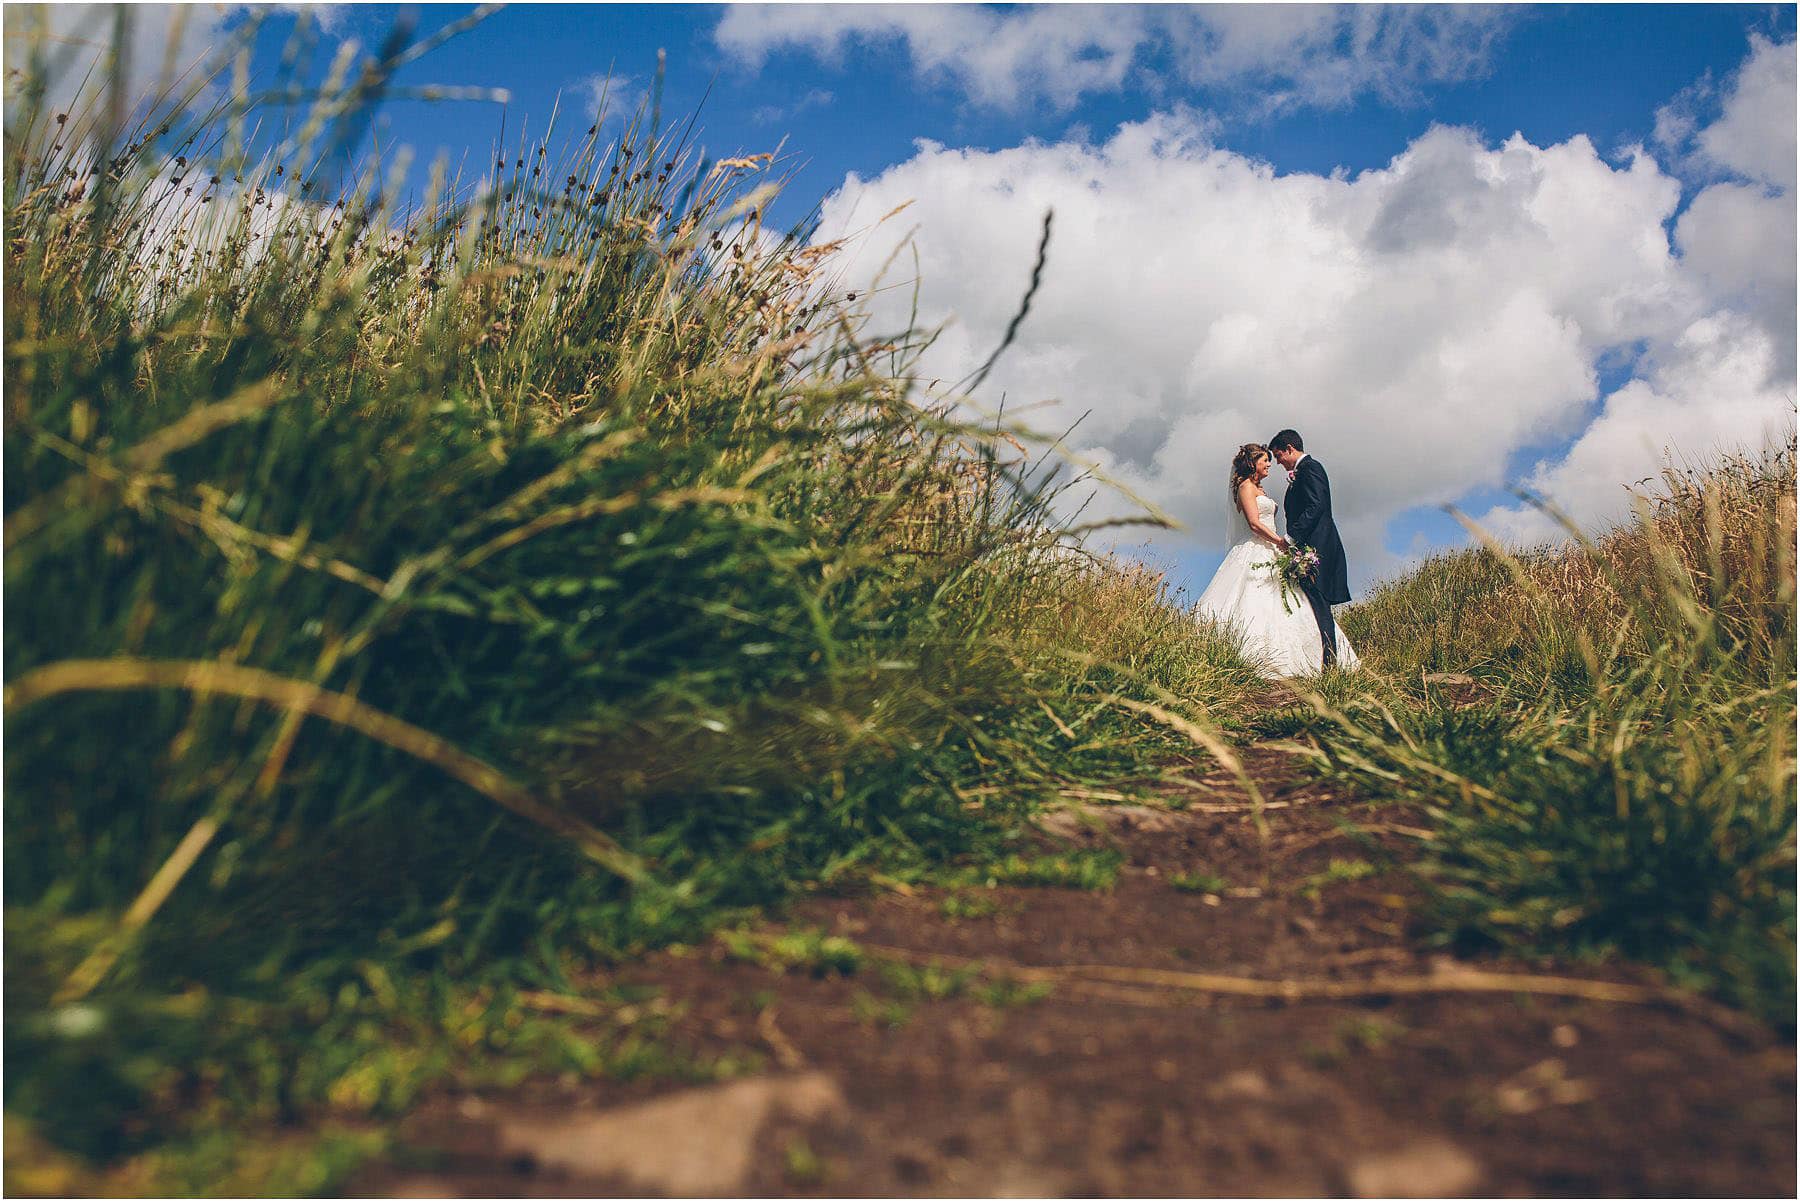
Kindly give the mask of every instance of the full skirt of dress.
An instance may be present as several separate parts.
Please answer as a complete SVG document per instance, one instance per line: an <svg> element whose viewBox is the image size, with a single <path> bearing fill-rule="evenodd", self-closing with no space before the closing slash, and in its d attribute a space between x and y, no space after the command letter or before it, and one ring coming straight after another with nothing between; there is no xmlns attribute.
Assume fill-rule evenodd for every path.
<svg viewBox="0 0 1800 1202"><path fill-rule="evenodd" d="M1282 584L1274 564L1275 552L1266 544L1251 538L1234 544L1196 604L1196 615L1235 632L1246 650L1274 678L1290 678L1317 674L1323 667L1323 640L1308 600L1296 588L1284 598ZM1340 626L1335 626L1338 667L1354 669L1360 661Z"/></svg>

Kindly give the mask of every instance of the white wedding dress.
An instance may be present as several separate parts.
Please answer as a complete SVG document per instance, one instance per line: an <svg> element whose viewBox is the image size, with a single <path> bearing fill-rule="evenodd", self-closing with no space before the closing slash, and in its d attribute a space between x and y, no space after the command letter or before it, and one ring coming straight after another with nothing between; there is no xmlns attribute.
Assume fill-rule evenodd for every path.
<svg viewBox="0 0 1800 1202"><path fill-rule="evenodd" d="M1234 505L1232 522L1233 544L1196 605L1196 615L1233 630L1242 640L1245 651L1273 677L1284 678L1317 674L1322 669L1323 649L1319 628L1307 598L1294 588L1284 604L1281 580L1274 566L1275 549L1253 533L1242 512ZM1336 627L1338 667L1355 668L1359 661L1340 625ZM1260 493L1256 501L1263 526L1276 530L1277 502Z"/></svg>

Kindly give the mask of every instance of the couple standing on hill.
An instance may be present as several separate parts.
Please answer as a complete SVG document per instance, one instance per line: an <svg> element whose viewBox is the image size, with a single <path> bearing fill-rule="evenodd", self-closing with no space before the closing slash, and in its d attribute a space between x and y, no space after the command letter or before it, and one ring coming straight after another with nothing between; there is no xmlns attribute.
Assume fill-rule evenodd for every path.
<svg viewBox="0 0 1800 1202"><path fill-rule="evenodd" d="M1355 668L1359 658L1334 622L1330 606L1350 601L1343 547L1333 520L1329 481L1323 466L1305 451L1300 434L1284 428L1266 446L1253 443L1242 445L1232 461L1229 486L1233 508L1233 545L1196 605L1198 614L1238 631L1248 649L1277 677L1309 676L1329 667ZM1274 459L1288 472L1286 537L1276 530L1277 503L1263 493L1262 484Z"/></svg>

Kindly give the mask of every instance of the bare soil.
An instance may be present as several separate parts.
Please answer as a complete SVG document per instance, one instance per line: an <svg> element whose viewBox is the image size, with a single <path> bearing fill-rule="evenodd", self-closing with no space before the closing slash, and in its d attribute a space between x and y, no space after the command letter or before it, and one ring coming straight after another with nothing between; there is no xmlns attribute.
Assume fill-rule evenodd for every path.
<svg viewBox="0 0 1800 1202"><path fill-rule="evenodd" d="M1245 764L1268 798L1266 839L1236 781L1217 770L1169 796L1184 809L1078 803L1045 819L1045 841L1119 848L1127 860L1113 889L983 888L808 897L767 929L824 929L910 964L983 965L952 997L918 998L870 958L852 975L781 972L711 945L650 958L613 978L653 988L676 1019L673 1037L695 1053L757 1050L768 1067L746 1081L700 1087L663 1082L532 1084L502 1095L434 1098L405 1123L401 1150L348 1185L349 1192L399 1195L1262 1196L1795 1195L1795 1047L1785 1036L1677 1008L1503 992L1246 997L1135 980L1061 977L1035 1002L983 992L1010 967L1102 966L1282 981L1450 980L1470 968L1650 984L1631 969L1457 960L1427 945L1408 919L1418 895L1401 867L1417 817L1334 793L1273 748L1250 748ZM1375 874L1335 882L1320 877L1334 861L1365 863ZM1176 888L1180 873L1222 878L1218 893Z"/></svg>

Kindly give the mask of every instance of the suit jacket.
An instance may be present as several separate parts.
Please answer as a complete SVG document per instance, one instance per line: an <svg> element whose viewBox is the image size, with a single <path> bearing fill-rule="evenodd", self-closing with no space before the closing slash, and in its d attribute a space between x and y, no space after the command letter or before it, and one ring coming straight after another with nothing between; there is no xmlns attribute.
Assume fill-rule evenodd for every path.
<svg viewBox="0 0 1800 1202"><path fill-rule="evenodd" d="M1329 480L1324 468L1315 457L1308 455L1297 465L1294 478L1286 493L1286 517L1288 537L1295 544L1310 547L1318 553L1320 561L1314 587L1327 602L1333 604L1347 603L1351 598L1347 585L1347 567L1343 548L1332 514Z"/></svg>

